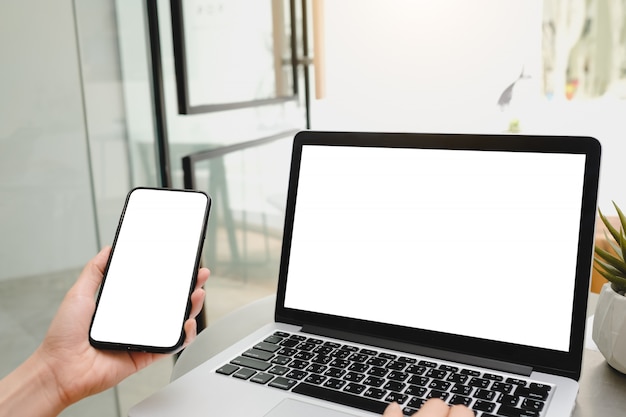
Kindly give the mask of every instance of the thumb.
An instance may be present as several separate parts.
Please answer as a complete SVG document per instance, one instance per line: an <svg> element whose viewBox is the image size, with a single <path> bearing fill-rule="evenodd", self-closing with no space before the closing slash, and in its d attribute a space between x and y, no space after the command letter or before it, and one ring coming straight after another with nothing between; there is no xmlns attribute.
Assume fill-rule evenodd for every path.
<svg viewBox="0 0 626 417"><path fill-rule="evenodd" d="M386 408L383 414L383 417L403 417L403 413L401 407L395 402L391 402Z"/></svg>
<svg viewBox="0 0 626 417"><path fill-rule="evenodd" d="M86 296L93 297L102 281L104 273L111 251L111 246L105 246L96 256L89 261L83 269L72 289L72 292Z"/></svg>

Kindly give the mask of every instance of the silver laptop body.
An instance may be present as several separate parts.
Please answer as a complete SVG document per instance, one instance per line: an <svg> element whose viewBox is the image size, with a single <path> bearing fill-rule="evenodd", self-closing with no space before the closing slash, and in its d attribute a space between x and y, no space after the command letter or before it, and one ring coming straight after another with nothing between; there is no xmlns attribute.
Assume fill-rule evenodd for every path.
<svg viewBox="0 0 626 417"><path fill-rule="evenodd" d="M294 139L274 324L259 329L130 409L132 417L191 416L368 416L380 414L389 401L398 401L408 416L432 396L473 407L477 416L561 417L571 414L577 393L582 359L586 304L590 278L600 159L600 143L588 137L331 132L302 131Z"/></svg>

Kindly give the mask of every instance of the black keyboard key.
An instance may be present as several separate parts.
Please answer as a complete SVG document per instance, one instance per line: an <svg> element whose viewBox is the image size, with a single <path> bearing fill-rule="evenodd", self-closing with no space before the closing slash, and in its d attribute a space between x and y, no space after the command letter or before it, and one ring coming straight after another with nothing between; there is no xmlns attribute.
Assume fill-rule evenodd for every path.
<svg viewBox="0 0 626 417"><path fill-rule="evenodd" d="M404 372L392 371L387 376L388 379L395 381L405 381L409 376L409 374Z"/></svg>
<svg viewBox="0 0 626 417"><path fill-rule="evenodd" d="M232 375L233 377L246 380L253 376L253 375L257 373L257 372L251 369L247 368L241 368Z"/></svg>
<svg viewBox="0 0 626 417"><path fill-rule="evenodd" d="M446 380L454 383L458 383L463 384L469 379L469 375L462 374L458 373L452 373Z"/></svg>
<svg viewBox="0 0 626 417"><path fill-rule="evenodd" d="M231 363L236 365L243 366L260 371L264 371L270 368L271 364L266 362L251 358L240 356L231 360Z"/></svg>
<svg viewBox="0 0 626 417"><path fill-rule="evenodd" d="M433 380L429 383L428 388L429 388L442 391L447 391L450 386L453 385L449 382L440 380Z"/></svg>
<svg viewBox="0 0 626 417"><path fill-rule="evenodd" d="M476 377L474 377L469 381L468 385L473 387L484 388L482 389L488 388L491 382L490 380L480 378Z"/></svg>
<svg viewBox="0 0 626 417"><path fill-rule="evenodd" d="M438 379L443 379L446 377L447 373L447 372L442 370L436 369L430 369L426 372L425 376Z"/></svg>
<svg viewBox="0 0 626 417"><path fill-rule="evenodd" d="M419 365L432 368L436 368L437 367L437 363L430 361L422 360L418 362Z"/></svg>
<svg viewBox="0 0 626 417"><path fill-rule="evenodd" d="M363 382L364 384L375 387L379 387L383 385L385 381L384 379L373 376L368 376Z"/></svg>
<svg viewBox="0 0 626 417"><path fill-rule="evenodd" d="M402 356L397 359L397 360L401 362L404 362L410 364L414 364L418 361L416 359Z"/></svg>
<svg viewBox="0 0 626 417"><path fill-rule="evenodd" d="M549 391L536 390L532 390L526 387L519 387L515 390L514 394L521 397L526 397L535 400L545 401L549 395Z"/></svg>
<svg viewBox="0 0 626 417"><path fill-rule="evenodd" d="M402 383L394 381L388 381L384 386L383 388L390 391L397 392L402 392L406 386L407 385Z"/></svg>
<svg viewBox="0 0 626 417"><path fill-rule="evenodd" d="M414 365L410 365L406 370L406 372L417 375L423 375L427 368L423 366L412 364Z"/></svg>
<svg viewBox="0 0 626 417"><path fill-rule="evenodd" d="M307 361L314 357L315 355L316 354L311 352L305 351L298 351L293 357L296 359Z"/></svg>
<svg viewBox="0 0 626 417"><path fill-rule="evenodd" d="M422 398L412 398L406 406L414 409L418 409L422 407L426 400Z"/></svg>
<svg viewBox="0 0 626 417"><path fill-rule="evenodd" d="M351 363L350 361L343 359L334 358L329 364L329 366L339 368L344 368L348 367Z"/></svg>
<svg viewBox="0 0 626 417"><path fill-rule="evenodd" d="M416 376L412 376L407 382L410 384L421 386L425 386L429 383L430 379L425 377Z"/></svg>
<svg viewBox="0 0 626 417"><path fill-rule="evenodd" d="M473 409L480 411L489 413L493 411L496 407L496 404L492 402L481 400L477 400L472 406Z"/></svg>
<svg viewBox="0 0 626 417"><path fill-rule="evenodd" d="M269 359L273 357L273 353L271 352L261 350L253 348L244 352L243 355L244 356L257 359L264 361L268 361Z"/></svg>
<svg viewBox="0 0 626 417"><path fill-rule="evenodd" d="M295 370L292 370L284 376L287 378L293 379L300 380L304 379L308 374L304 371L298 370L293 369Z"/></svg>
<svg viewBox="0 0 626 417"><path fill-rule="evenodd" d="M396 359L398 357L395 355L383 352L380 352L378 356L385 359L392 361Z"/></svg>
<svg viewBox="0 0 626 417"><path fill-rule="evenodd" d="M285 365L289 363L292 359L290 357L286 356L277 356L273 359L272 359L271 363L279 365Z"/></svg>
<svg viewBox="0 0 626 417"><path fill-rule="evenodd" d="M277 331L273 334L276 336L277 336L281 338L285 338L290 336L290 334L285 332L279 331Z"/></svg>
<svg viewBox="0 0 626 417"><path fill-rule="evenodd" d="M360 373L364 373L369 367L369 366L363 363L355 363L349 366L348 370L351 371Z"/></svg>
<svg viewBox="0 0 626 417"><path fill-rule="evenodd" d="M364 348L360 350L360 352L366 355L372 356L376 356L378 353L377 351L369 349Z"/></svg>
<svg viewBox="0 0 626 417"><path fill-rule="evenodd" d="M454 405L463 405L468 406L471 404L472 400L471 398L466 396L460 395L456 394L458 395L452 395L454 396L450 399L449 404Z"/></svg>
<svg viewBox="0 0 626 417"><path fill-rule="evenodd" d="M474 397L478 398L478 399L490 401L494 400L497 394L495 391L487 390L483 389L479 389L474 393Z"/></svg>
<svg viewBox="0 0 626 417"><path fill-rule="evenodd" d="M306 368L310 365L310 363L306 361L297 359L295 359L287 365L293 369L302 370Z"/></svg>
<svg viewBox="0 0 626 417"><path fill-rule="evenodd" d="M296 346L300 343L298 340L292 339L284 339L280 344L280 346L282 346L286 348L292 348Z"/></svg>
<svg viewBox="0 0 626 417"><path fill-rule="evenodd" d="M550 392L550 391L552 387L550 385L532 382L531 382L529 386L529 389L534 392Z"/></svg>
<svg viewBox="0 0 626 417"><path fill-rule="evenodd" d="M239 369L241 367L230 364L226 364L216 370L216 372L222 374L226 375L230 375Z"/></svg>
<svg viewBox="0 0 626 417"><path fill-rule="evenodd" d="M322 374L327 368L327 366L316 364L312 364L306 368L306 371L309 372L313 373Z"/></svg>
<svg viewBox="0 0 626 417"><path fill-rule="evenodd" d="M387 406L386 402L352 394L342 391L338 391L331 389L305 383L300 383L294 387L292 392L312 397L326 400L368 411L378 414L382 414Z"/></svg>
<svg viewBox="0 0 626 417"><path fill-rule="evenodd" d="M329 376L335 378L339 378L343 376L346 372L345 370L337 368L332 368L331 366L325 373L324 371L324 375Z"/></svg>
<svg viewBox="0 0 626 417"><path fill-rule="evenodd" d="M270 381L268 385L269 386L285 390L288 390L294 387L298 382L298 381L281 377L277 377Z"/></svg>
<svg viewBox="0 0 626 417"><path fill-rule="evenodd" d="M281 366L275 366L270 369L269 369L268 373L270 373L276 375L283 375L289 372L290 370L289 368Z"/></svg>
<svg viewBox="0 0 626 417"><path fill-rule="evenodd" d="M504 405L513 406L513 407L517 406L520 400L520 397L512 395L504 394L503 394L496 400L499 402L503 404Z"/></svg>
<svg viewBox="0 0 626 417"><path fill-rule="evenodd" d="M346 350L353 352L358 352L359 350L359 348L355 346L351 345L343 345L341 348L341 349Z"/></svg>
<svg viewBox="0 0 626 417"><path fill-rule="evenodd" d="M333 358L331 356L321 355L316 355L312 360L312 362L319 364L327 365Z"/></svg>
<svg viewBox="0 0 626 417"><path fill-rule="evenodd" d="M427 390L425 387L422 387L414 385L410 385L406 390L405 393L412 396L417 397L422 397L426 394Z"/></svg>
<svg viewBox="0 0 626 417"><path fill-rule="evenodd" d="M298 350L294 349L290 347L284 347L277 352L278 355L287 356L293 356L298 353Z"/></svg>
<svg viewBox="0 0 626 417"><path fill-rule="evenodd" d="M401 405L405 402L406 402L409 397L407 395L396 392L390 392L385 399L385 401L389 403L394 402L399 403L397 404Z"/></svg>
<svg viewBox="0 0 626 417"><path fill-rule="evenodd" d="M363 385L355 383L349 383L344 389L344 391L359 395L360 394L367 388L365 385Z"/></svg>
<svg viewBox="0 0 626 417"><path fill-rule="evenodd" d="M316 346L315 344L308 342L303 342L296 346L296 349L303 351L309 351L313 350Z"/></svg>
<svg viewBox="0 0 626 417"><path fill-rule="evenodd" d="M407 364L403 362L397 361L391 361L393 362L389 362L386 367L389 369L397 371L402 371L406 368Z"/></svg>
<svg viewBox="0 0 626 417"><path fill-rule="evenodd" d="M506 417L540 417L540 411L530 410L525 410L518 408L505 405L502 405L498 408L497 413L498 415Z"/></svg>
<svg viewBox="0 0 626 417"><path fill-rule="evenodd" d="M436 390L432 390L427 394L426 398L428 399L433 398L439 398L445 401L448 398L449 394L450 393L442 391Z"/></svg>
<svg viewBox="0 0 626 417"><path fill-rule="evenodd" d="M307 342L317 345L320 345L324 343L324 341L320 339L314 338L309 338L308 340L307 338Z"/></svg>
<svg viewBox="0 0 626 417"><path fill-rule="evenodd" d="M365 377L365 375L360 373L354 372L348 372L344 377L345 380L353 382L358 382L362 381Z"/></svg>
<svg viewBox="0 0 626 417"><path fill-rule="evenodd" d="M447 372L451 372L455 373L458 372L459 368L458 367L446 365L443 364L439 366L439 369L443 370Z"/></svg>
<svg viewBox="0 0 626 417"><path fill-rule="evenodd" d="M521 379L508 377L506 380L506 382L512 384L525 387L527 385L527 381Z"/></svg>
<svg viewBox="0 0 626 417"><path fill-rule="evenodd" d="M371 366L379 367L386 366L384 365L388 362L386 359L378 357L372 357L365 363Z"/></svg>
<svg viewBox="0 0 626 417"><path fill-rule="evenodd" d="M504 378L500 375L489 373L484 373L482 377L482 378L487 379L489 379L495 381L503 381Z"/></svg>
<svg viewBox="0 0 626 417"><path fill-rule="evenodd" d="M481 375L482 374L478 371L469 369L463 369L459 372L462 374L471 376L476 377Z"/></svg>
<svg viewBox="0 0 626 417"><path fill-rule="evenodd" d="M311 374L304 380L307 382L312 384L319 385L326 381L327 377L317 374Z"/></svg>
<svg viewBox="0 0 626 417"><path fill-rule="evenodd" d="M451 388L451 392L455 394L458 394L463 396L467 396L471 395L471 394L474 389L473 387L470 387L466 385L460 384L456 384Z"/></svg>
<svg viewBox="0 0 626 417"><path fill-rule="evenodd" d="M373 366L375 367L370 368L367 372L368 375L372 375L378 377L382 377L386 376L389 372L389 370L384 368L377 367Z"/></svg>
<svg viewBox="0 0 626 417"><path fill-rule="evenodd" d="M264 341L264 342L274 344L279 344L283 339L283 338L276 335L271 335L273 336L268 336Z"/></svg>
<svg viewBox="0 0 626 417"><path fill-rule="evenodd" d="M251 378L250 377L250 381L261 384L265 384L275 377L274 376L266 373L258 373Z"/></svg>
<svg viewBox="0 0 626 417"><path fill-rule="evenodd" d="M324 387L336 389L341 389L347 383L346 381L335 378L330 378L330 379L326 381L323 385Z"/></svg>
<svg viewBox="0 0 626 417"><path fill-rule="evenodd" d="M312 352L317 354L326 355L330 355L336 350L332 347L327 345L322 345L315 348L314 348Z"/></svg>
<svg viewBox="0 0 626 417"><path fill-rule="evenodd" d="M535 410L540 411L543 409L545 402L541 401L534 400L527 398L522 401L521 408L528 410Z"/></svg>
<svg viewBox="0 0 626 417"><path fill-rule="evenodd" d="M358 353L353 353L348 359L354 362L362 363L366 362L369 358L369 356L364 354Z"/></svg>
<svg viewBox="0 0 626 417"><path fill-rule="evenodd" d="M347 358L354 353L348 350L343 350L339 349L341 350L336 350L330 353L330 356L334 358L342 359L346 359Z"/></svg>
<svg viewBox="0 0 626 417"><path fill-rule="evenodd" d="M371 387L370 387L362 394L366 397L367 397L379 400L382 399L386 396L387 393L388 392L382 389Z"/></svg>
<svg viewBox="0 0 626 417"><path fill-rule="evenodd" d="M290 338L298 341L302 341L306 340L306 337L301 335L291 335Z"/></svg>
<svg viewBox="0 0 626 417"><path fill-rule="evenodd" d="M511 384L500 382L494 382L492 385L491 389L498 392L506 394L512 392L514 386Z"/></svg>
<svg viewBox="0 0 626 417"><path fill-rule="evenodd" d="M270 352L275 352L281 348L275 344L266 342L265 341L259 343L254 346L254 349Z"/></svg>

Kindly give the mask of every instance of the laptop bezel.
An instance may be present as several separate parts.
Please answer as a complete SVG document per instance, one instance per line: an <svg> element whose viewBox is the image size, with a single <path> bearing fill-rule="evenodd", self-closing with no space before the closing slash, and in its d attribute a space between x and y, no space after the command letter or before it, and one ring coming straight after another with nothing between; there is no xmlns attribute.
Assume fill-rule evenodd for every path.
<svg viewBox="0 0 626 417"><path fill-rule="evenodd" d="M500 362L509 362L527 366L537 371L570 377L576 380L580 377L589 286L593 249L601 150L600 144L595 138L579 136L550 136L528 135L398 133L301 131L294 138L286 209L275 315L275 321L320 329L327 329L335 334L342 334L347 340L362 337L372 340L379 340L382 345L407 350L407 346L425 347L429 353L440 351L445 358L445 353L454 352ZM586 155L574 293L572 304L573 310L569 351L564 352L430 331L365 321L288 308L284 306L291 241L302 151L305 145L413 148L521 152L573 153Z"/></svg>

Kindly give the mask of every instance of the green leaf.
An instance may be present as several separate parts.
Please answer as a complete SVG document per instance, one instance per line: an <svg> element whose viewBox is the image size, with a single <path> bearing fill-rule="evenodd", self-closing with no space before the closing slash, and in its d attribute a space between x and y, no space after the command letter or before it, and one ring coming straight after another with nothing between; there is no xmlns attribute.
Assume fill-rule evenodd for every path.
<svg viewBox="0 0 626 417"><path fill-rule="evenodd" d="M593 267L605 278L610 282L615 285L618 289L622 290L626 289L626 278L616 276L609 273L595 266Z"/></svg>
<svg viewBox="0 0 626 417"><path fill-rule="evenodd" d="M602 267L604 271L613 276L621 277L625 277L626 279L626 274L613 266L601 260L595 259L595 261L597 265L594 265L594 268L599 271L598 264Z"/></svg>
<svg viewBox="0 0 626 417"><path fill-rule="evenodd" d="M626 275L626 262L622 259L613 255L607 251L597 247L594 250L598 256L612 266L620 271Z"/></svg>
<svg viewBox="0 0 626 417"><path fill-rule="evenodd" d="M622 253L623 256L623 250L621 249L625 246L620 247L614 240L610 239L609 238L607 233L605 229L603 232L604 232L605 240L613 250L616 254Z"/></svg>
<svg viewBox="0 0 626 417"><path fill-rule="evenodd" d="M598 213L600 218L606 227L607 229L611 234L616 242L619 242L619 237L621 233L617 231L617 230L603 214L598 208Z"/></svg>
<svg viewBox="0 0 626 417"><path fill-rule="evenodd" d="M624 214L615 202L613 200L613 204L616 209L618 216L620 220L622 232L624 230L626 230L626 217Z"/></svg>

